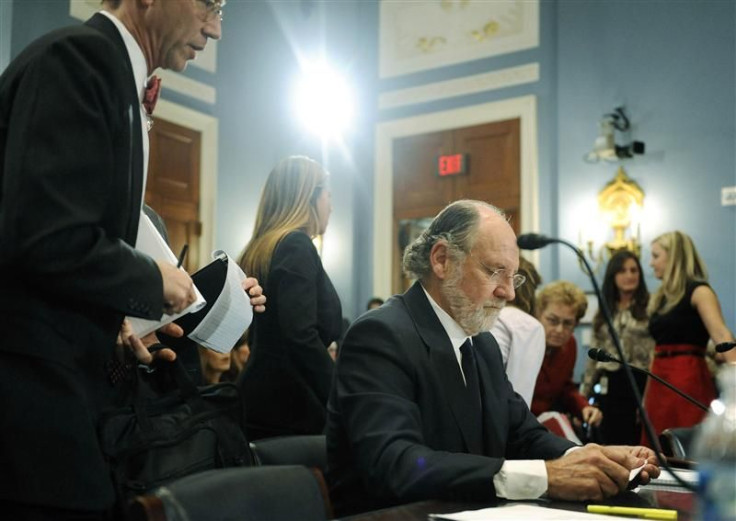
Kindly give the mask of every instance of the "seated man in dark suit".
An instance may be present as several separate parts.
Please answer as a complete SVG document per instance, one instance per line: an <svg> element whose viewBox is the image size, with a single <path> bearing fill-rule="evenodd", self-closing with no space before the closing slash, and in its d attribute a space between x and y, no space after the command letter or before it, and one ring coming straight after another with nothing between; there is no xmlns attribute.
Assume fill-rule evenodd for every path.
<svg viewBox="0 0 736 521"><path fill-rule="evenodd" d="M630 470L647 463L640 477L644 483L660 473L653 452L643 447L578 446L552 434L537 422L525 403L508 382L497 343L488 331L504 304L514 298L514 289L524 281L516 272L519 261L515 235L500 210L478 201L459 201L446 207L404 254L404 270L419 280L406 293L391 298L382 307L362 315L349 329L336 366L336 374L328 406L328 478L337 515L342 515L425 499L492 501L497 498L534 499L546 493L549 498L573 500L595 500L614 495L627 488Z"/></svg>

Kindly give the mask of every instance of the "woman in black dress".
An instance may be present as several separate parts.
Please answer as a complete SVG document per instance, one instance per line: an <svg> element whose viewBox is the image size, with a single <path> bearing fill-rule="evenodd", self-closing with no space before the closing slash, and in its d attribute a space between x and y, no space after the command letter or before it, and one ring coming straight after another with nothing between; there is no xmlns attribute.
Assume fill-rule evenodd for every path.
<svg viewBox="0 0 736 521"><path fill-rule="evenodd" d="M247 434L250 440L281 435L316 434L323 432L326 419L326 406L335 365L326 348L340 336L342 315L339 298L323 267L312 238L325 232L331 211L330 192L326 185L327 174L320 164L306 157L296 156L281 160L271 172L262 193L253 234L240 259L240 265L246 273L263 281L269 305L264 313L254 317L250 339L251 355L239 382L246 410Z"/></svg>
<svg viewBox="0 0 736 521"><path fill-rule="evenodd" d="M716 390L705 361L706 348L709 338L718 343L733 341L734 337L725 324L718 299L714 290L709 286L706 267L696 250L691 238L683 232L675 231L658 236L652 243L650 264L656 277L663 282L652 296L648 308L650 315L649 329L656 343L650 371L667 381L707 406L716 396ZM657 435L667 428L689 427L701 422L706 413L659 383L650 379L647 385L644 400L646 409ZM736 353L732 350L723 357L728 361L736 361Z"/></svg>

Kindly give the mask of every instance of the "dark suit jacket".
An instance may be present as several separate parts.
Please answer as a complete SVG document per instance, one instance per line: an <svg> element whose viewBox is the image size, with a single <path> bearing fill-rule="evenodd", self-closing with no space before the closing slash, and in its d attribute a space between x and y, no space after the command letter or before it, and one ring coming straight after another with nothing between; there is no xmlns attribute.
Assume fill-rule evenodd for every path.
<svg viewBox="0 0 736 521"><path fill-rule="evenodd" d="M3 336L0 351L0 499L67 508L102 509L112 504L113 492L95 436L97 411L109 404L115 393L105 371L124 315L159 318L163 307L162 277L153 260L134 251L143 188L140 107L129 57L116 27L102 15L96 15L84 25L52 32L31 44L9 66L0 78L0 328Z"/></svg>
<svg viewBox="0 0 736 521"><path fill-rule="evenodd" d="M342 315L339 298L309 237L304 232L292 232L282 239L275 249L264 290L268 300L265 313L254 315L251 354L244 372L239 379L245 405L249 439L291 434L318 434L323 432L326 418L326 406L335 365L325 348L340 336Z"/></svg>
<svg viewBox="0 0 736 521"><path fill-rule="evenodd" d="M473 337L482 393L482 428L482 447L473 446L473 426L466 411L465 386L451 342L418 282L403 295L393 297L380 308L362 315L350 328L338 358L335 379L328 407L328 479L337 516L423 499L446 499L487 501L495 499L493 477L506 459L552 459L560 456L573 444L549 433L531 414L522 398L514 392L506 377L498 345L488 332Z"/></svg>

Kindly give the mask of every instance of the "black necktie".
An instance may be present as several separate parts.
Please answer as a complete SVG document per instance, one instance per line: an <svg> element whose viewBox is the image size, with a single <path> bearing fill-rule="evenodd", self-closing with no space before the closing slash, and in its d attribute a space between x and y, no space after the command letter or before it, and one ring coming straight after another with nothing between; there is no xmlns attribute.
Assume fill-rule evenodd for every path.
<svg viewBox="0 0 736 521"><path fill-rule="evenodd" d="M469 452L477 454L483 454L483 428L481 398L479 379L474 349L470 339L467 339L460 348L461 356L462 354L461 364L466 383L466 391L464 399L463 397L465 416L464 422L465 428L465 436Z"/></svg>
<svg viewBox="0 0 736 521"><path fill-rule="evenodd" d="M477 413L479 422L481 415L481 405L480 388L477 368L473 346L469 337L460 348L462 358L461 365L465 377L468 399Z"/></svg>

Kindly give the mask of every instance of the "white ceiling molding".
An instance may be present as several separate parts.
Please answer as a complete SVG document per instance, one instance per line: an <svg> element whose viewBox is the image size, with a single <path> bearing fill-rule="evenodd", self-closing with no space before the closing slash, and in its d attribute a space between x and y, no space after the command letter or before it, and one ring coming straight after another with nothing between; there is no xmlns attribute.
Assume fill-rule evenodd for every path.
<svg viewBox="0 0 736 521"><path fill-rule="evenodd" d="M539 0L484 1L480 0L422 0L406 1L382 0L380 6L379 70L381 78L397 76L537 47L539 43Z"/></svg>
<svg viewBox="0 0 736 521"><path fill-rule="evenodd" d="M404 106L425 103L433 101L505 88L540 81L539 63L531 63L486 73L480 74L403 89L382 93L379 97L379 109L384 110Z"/></svg>
<svg viewBox="0 0 736 521"><path fill-rule="evenodd" d="M537 230L539 217L538 202L537 102L535 96L530 95L500 101L384 122L376 125L375 146L373 209L373 294L384 297L392 295L393 199L393 141L397 138L477 125L516 118L520 118L521 162L521 219L520 228L522 233Z"/></svg>

